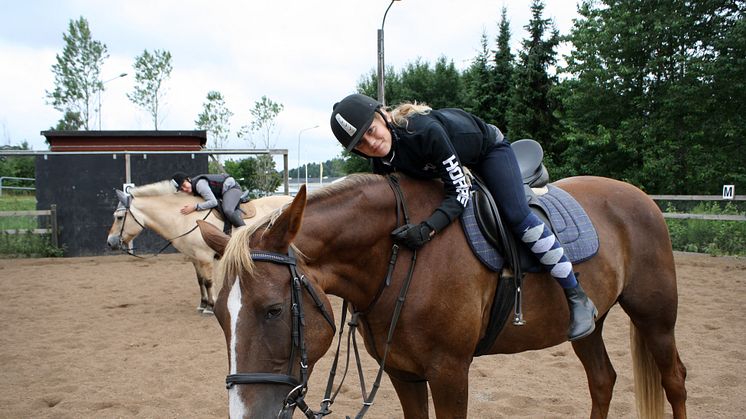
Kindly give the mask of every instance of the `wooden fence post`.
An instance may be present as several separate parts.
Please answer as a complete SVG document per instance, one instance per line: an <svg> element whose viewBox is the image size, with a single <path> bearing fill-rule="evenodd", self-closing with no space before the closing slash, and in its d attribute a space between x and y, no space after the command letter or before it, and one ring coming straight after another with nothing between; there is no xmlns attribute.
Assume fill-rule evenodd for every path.
<svg viewBox="0 0 746 419"><path fill-rule="evenodd" d="M56 204L51 204L50 207L51 229L52 244L54 247L58 247L58 232L57 213Z"/></svg>

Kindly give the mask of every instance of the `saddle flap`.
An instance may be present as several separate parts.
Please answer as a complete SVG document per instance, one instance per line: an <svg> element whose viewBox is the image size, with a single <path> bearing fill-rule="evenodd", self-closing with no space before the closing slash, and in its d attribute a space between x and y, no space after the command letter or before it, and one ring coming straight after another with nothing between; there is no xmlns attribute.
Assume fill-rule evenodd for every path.
<svg viewBox="0 0 746 419"><path fill-rule="evenodd" d="M257 213L256 207L254 203L254 201L249 201L249 202L241 204L239 208L240 208L241 212L243 212L242 218L247 219L255 217Z"/></svg>

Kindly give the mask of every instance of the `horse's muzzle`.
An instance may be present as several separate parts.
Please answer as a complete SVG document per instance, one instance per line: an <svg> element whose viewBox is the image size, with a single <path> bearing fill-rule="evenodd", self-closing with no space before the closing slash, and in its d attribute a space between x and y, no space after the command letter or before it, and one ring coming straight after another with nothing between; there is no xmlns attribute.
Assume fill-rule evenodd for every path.
<svg viewBox="0 0 746 419"><path fill-rule="evenodd" d="M118 235L109 235L107 239L107 243L110 248L110 249L115 250L122 248L122 241L120 236Z"/></svg>

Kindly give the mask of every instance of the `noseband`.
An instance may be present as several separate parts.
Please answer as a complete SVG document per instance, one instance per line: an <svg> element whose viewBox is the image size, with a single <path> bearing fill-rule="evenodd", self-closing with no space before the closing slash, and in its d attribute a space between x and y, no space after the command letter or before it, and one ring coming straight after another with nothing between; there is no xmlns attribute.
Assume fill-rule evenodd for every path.
<svg viewBox="0 0 746 419"><path fill-rule="evenodd" d="M301 409L307 417L314 418L314 412L305 404L304 397L307 391L308 377L308 360L305 341L305 319L302 301L302 291L301 286L305 287L317 307L336 334L336 328L330 314L306 277L298 274L296 260L293 249L289 247L287 255L264 251L251 251L251 257L254 262L268 262L288 266L291 275L291 299L292 333L291 350L289 366L287 374L265 373L241 373L231 374L226 377L226 387L230 389L237 384L274 384L287 385L293 387L285 398L283 409L280 413L297 407ZM298 351L300 356L299 368L300 380L293 374L296 351Z"/></svg>

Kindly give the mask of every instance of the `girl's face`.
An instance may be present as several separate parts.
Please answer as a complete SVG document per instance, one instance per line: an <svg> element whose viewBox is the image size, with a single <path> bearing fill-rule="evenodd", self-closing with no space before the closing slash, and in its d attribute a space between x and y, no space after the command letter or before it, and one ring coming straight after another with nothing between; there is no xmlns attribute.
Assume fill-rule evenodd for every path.
<svg viewBox="0 0 746 419"><path fill-rule="evenodd" d="M378 113L376 113L373 121L356 146L355 149L364 154L370 157L384 157L389 154L392 146L392 139L391 134L382 116Z"/></svg>
<svg viewBox="0 0 746 419"><path fill-rule="evenodd" d="M188 180L184 180L181 186L181 191L191 194L192 192L192 186L190 181Z"/></svg>

